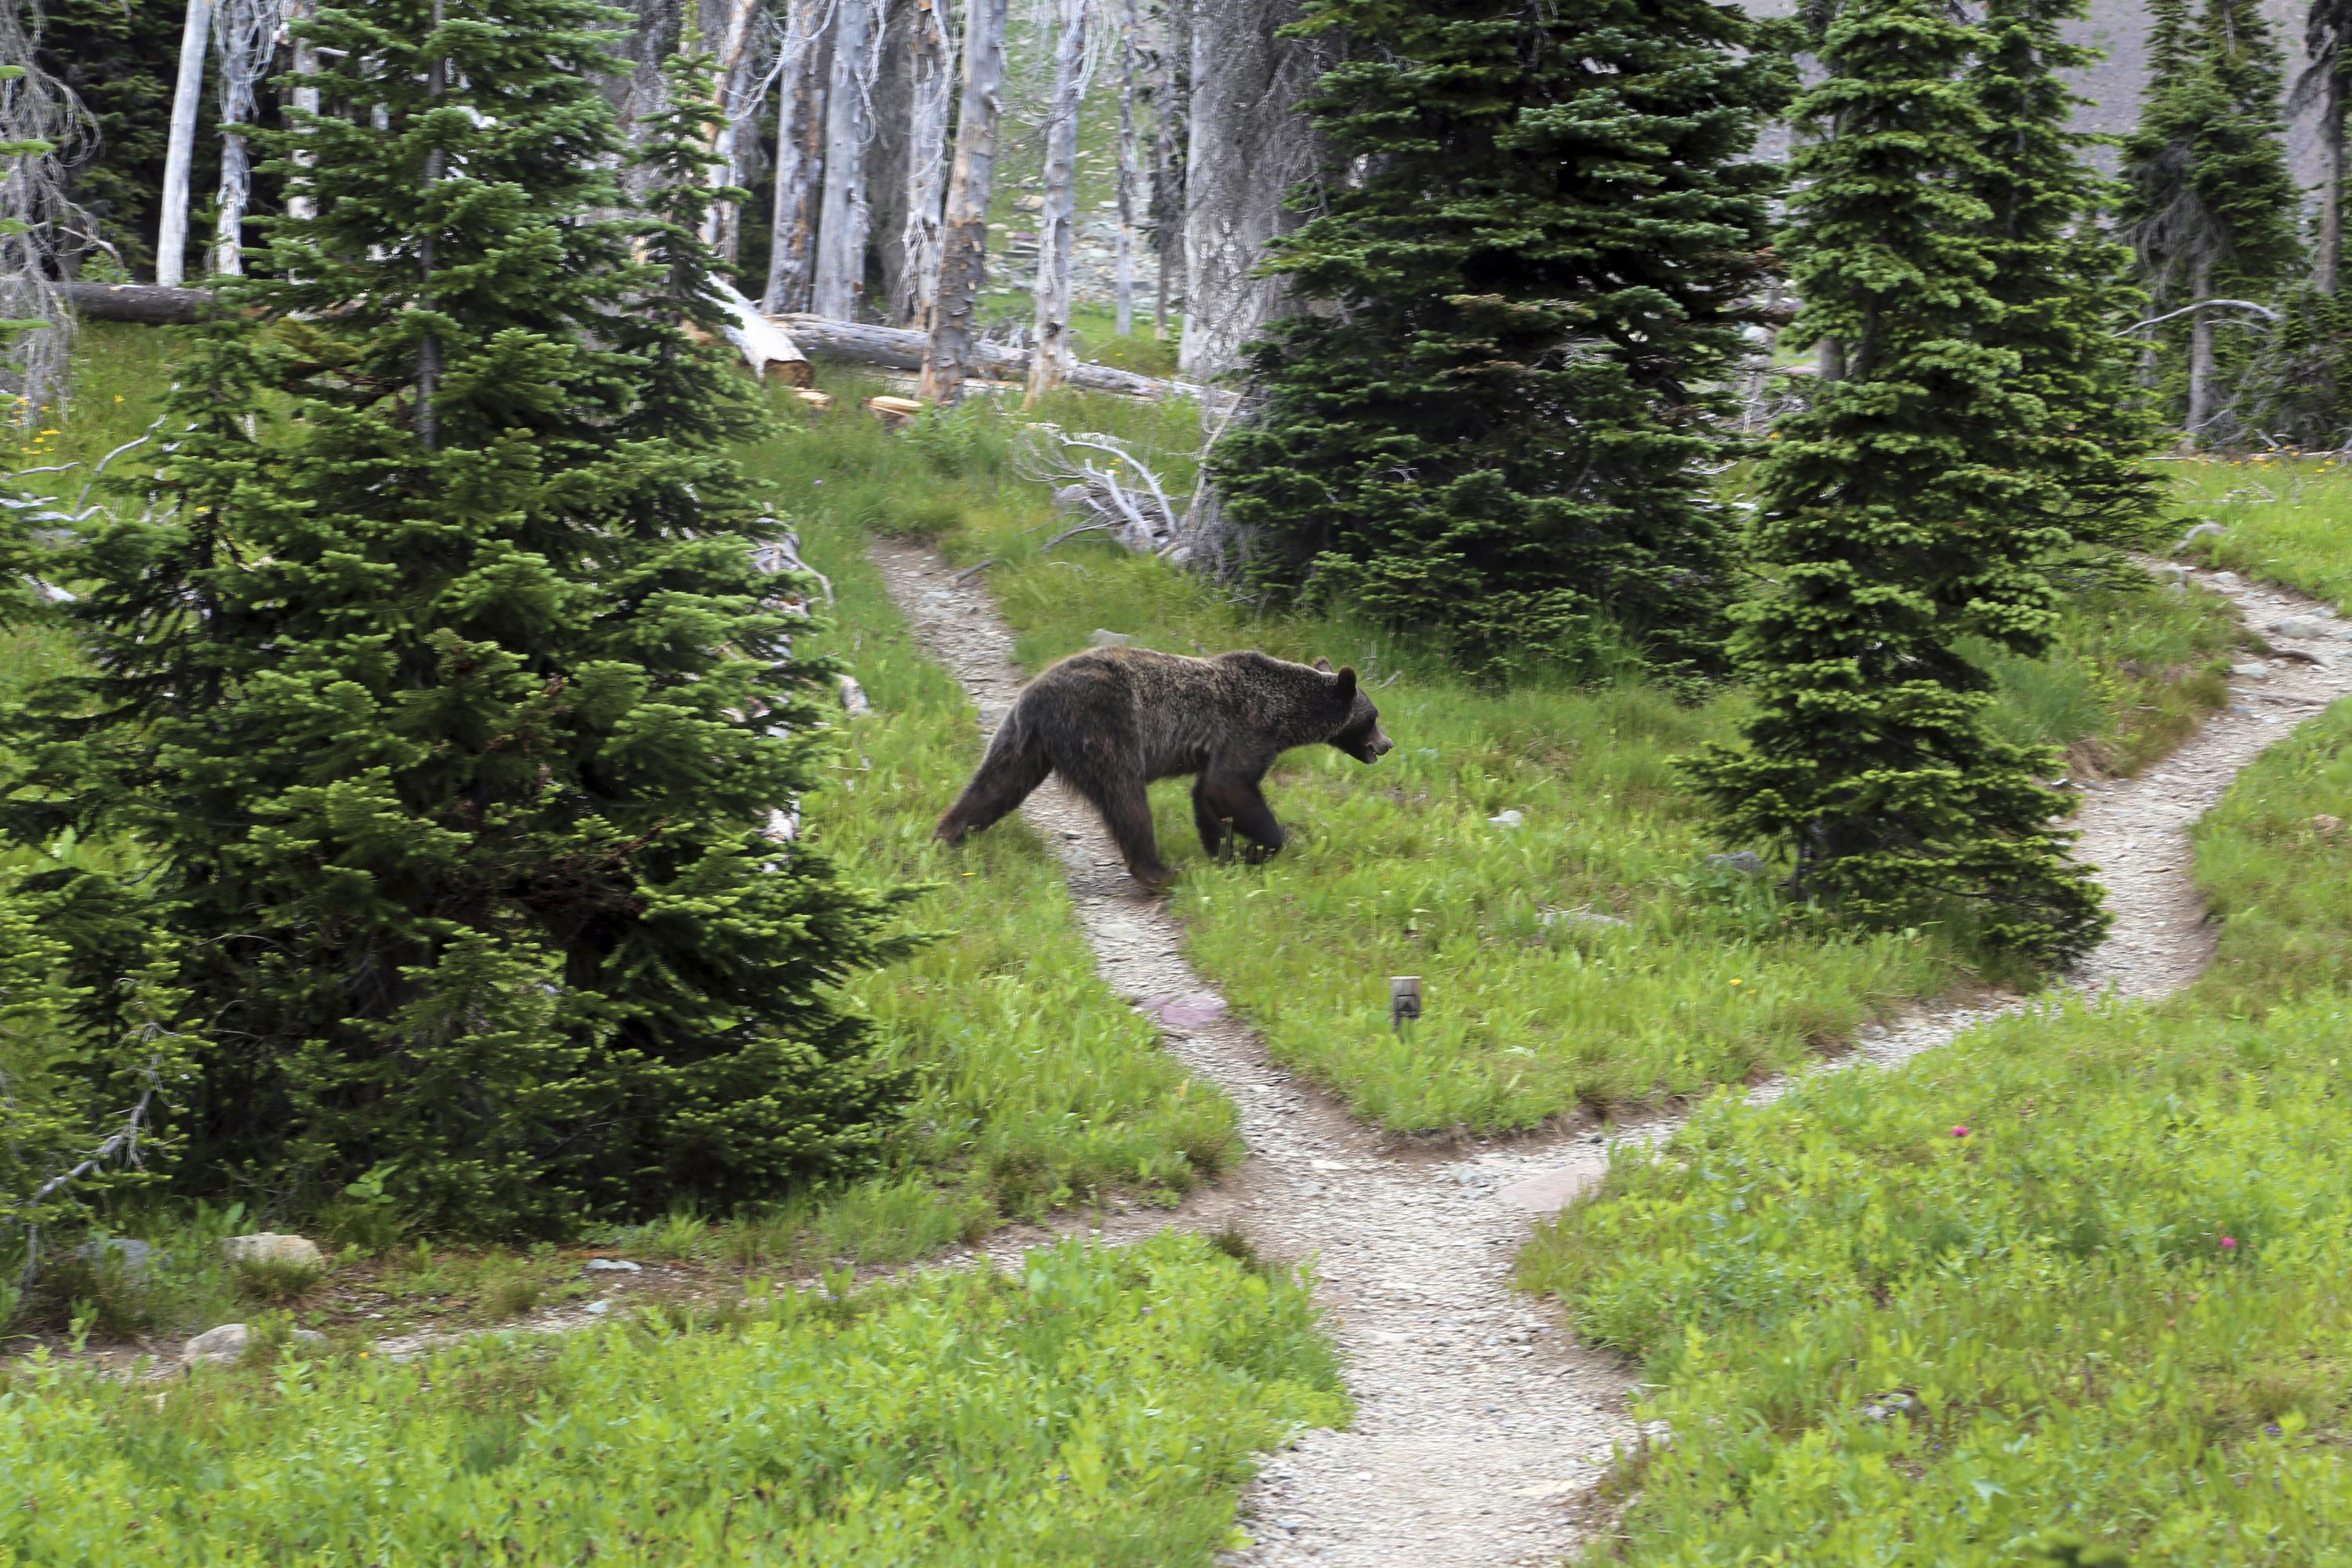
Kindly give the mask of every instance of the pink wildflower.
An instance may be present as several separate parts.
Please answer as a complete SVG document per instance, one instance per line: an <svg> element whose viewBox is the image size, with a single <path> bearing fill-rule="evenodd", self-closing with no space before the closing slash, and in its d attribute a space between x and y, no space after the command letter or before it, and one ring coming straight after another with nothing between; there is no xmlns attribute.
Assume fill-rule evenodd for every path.
<svg viewBox="0 0 2352 1568"><path fill-rule="evenodd" d="M1950 1135L1955 1138L1963 1139L1970 1135L1970 1130L1966 1124L1953 1126Z"/></svg>
<svg viewBox="0 0 2352 1568"><path fill-rule="evenodd" d="M2227 1235L2223 1235L2219 1238L2221 1247L2225 1250L2235 1249L2239 1244L2236 1238Z"/></svg>

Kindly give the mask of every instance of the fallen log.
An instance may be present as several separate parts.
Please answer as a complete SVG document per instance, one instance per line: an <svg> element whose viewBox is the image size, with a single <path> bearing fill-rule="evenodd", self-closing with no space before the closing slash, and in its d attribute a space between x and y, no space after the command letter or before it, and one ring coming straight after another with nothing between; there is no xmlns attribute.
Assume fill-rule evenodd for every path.
<svg viewBox="0 0 2352 1568"><path fill-rule="evenodd" d="M126 321L152 325L186 324L198 321L215 303L215 294L207 289L152 285L69 282L58 286L61 296L81 315L89 320ZM810 386L814 375L807 358L784 328L759 314L748 300L722 279L713 278L713 289L728 317L720 330L725 339L741 353L754 375L796 387Z"/></svg>
<svg viewBox="0 0 2352 1568"><path fill-rule="evenodd" d="M753 374L764 382L772 378L793 387L806 388L814 383L813 366L792 335L777 322L758 313L750 300L725 280L714 276L709 281L730 320L722 329L726 339L742 353Z"/></svg>
<svg viewBox="0 0 2352 1568"><path fill-rule="evenodd" d="M91 320L158 325L194 323L215 303L215 296L209 289L124 283L67 282L56 285L58 293L80 316Z"/></svg>
<svg viewBox="0 0 2352 1568"><path fill-rule="evenodd" d="M767 318L782 327L803 352L821 359L900 371L920 371L929 340L919 331L835 320L800 312L789 312ZM1189 396L1215 406L1232 399L1232 394L1190 383L1155 378L1106 365L1081 363L1072 367L1067 384L1076 388L1153 399ZM1013 381L1024 380L1028 364L1027 352L982 343L977 345L978 371L983 376Z"/></svg>

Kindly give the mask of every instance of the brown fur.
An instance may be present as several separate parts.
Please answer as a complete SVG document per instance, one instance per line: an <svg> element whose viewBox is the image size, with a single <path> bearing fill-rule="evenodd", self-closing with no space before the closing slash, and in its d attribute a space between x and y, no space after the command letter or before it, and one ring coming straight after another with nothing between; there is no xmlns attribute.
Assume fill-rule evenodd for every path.
<svg viewBox="0 0 2352 1568"><path fill-rule="evenodd" d="M1283 751L1326 742L1368 763L1392 748L1352 669L1290 663L1254 651L1234 651L1203 660L1128 647L1078 653L1048 668L1023 690L971 781L938 826L936 837L952 844L1003 819L1054 772L1097 807L1136 879L1156 889L1173 879L1159 857L1145 787L1151 779L1193 775L1194 820L1207 851L1221 858L1230 851L1229 830L1250 842L1253 860L1271 857L1287 838L1259 789L1264 775Z"/></svg>

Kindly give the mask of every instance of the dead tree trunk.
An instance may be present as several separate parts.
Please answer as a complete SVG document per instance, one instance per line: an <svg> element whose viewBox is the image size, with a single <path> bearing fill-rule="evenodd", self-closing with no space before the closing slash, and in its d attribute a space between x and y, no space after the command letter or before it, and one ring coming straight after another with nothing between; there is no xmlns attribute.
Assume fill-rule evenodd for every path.
<svg viewBox="0 0 2352 1568"><path fill-rule="evenodd" d="M1270 242L1300 221L1286 198L1318 170L1317 139L1298 106L1325 68L1323 42L1279 37L1276 31L1300 19L1299 0L1199 0L1193 16L1190 143L1185 191L1186 313L1180 363L1185 376L1205 380L1236 367L1244 346L1286 308L1287 280L1255 275Z"/></svg>
<svg viewBox="0 0 2352 1568"><path fill-rule="evenodd" d="M918 326L924 324L937 285L948 160L947 133L955 61L945 0L914 0L909 52L911 98L906 162L906 212L902 231L903 265L890 315L895 321Z"/></svg>
<svg viewBox="0 0 2352 1568"><path fill-rule="evenodd" d="M188 230L191 172L211 24L212 0L188 0L168 134L157 247L156 279L159 285L175 287L184 280L184 257Z"/></svg>
<svg viewBox="0 0 2352 1568"><path fill-rule="evenodd" d="M318 216L308 174L298 175L289 190L284 205L288 218L303 222ZM298 31L292 42L291 69L298 78L316 73L320 64L316 45ZM287 102L298 120L301 114L317 115L321 110L320 89L317 87L298 85L292 89ZM316 0L294 0L288 15L297 28L314 20L317 8ZM299 170L310 170L315 163L315 154L305 150L295 153L294 162Z"/></svg>
<svg viewBox="0 0 2352 1568"><path fill-rule="evenodd" d="M1071 268L1076 217L1076 157L1080 112L1085 91L1087 0L1056 0L1056 50L1053 95L1045 132L1046 152L1034 295L1034 335L1024 407L1066 381L1075 358L1070 341Z"/></svg>
<svg viewBox="0 0 2352 1568"><path fill-rule="evenodd" d="M946 203L939 281L932 308L919 396L947 405L957 400L963 378L973 372L977 334L975 314L985 271L988 208L992 198L1003 68L1007 0L968 0L957 145Z"/></svg>
<svg viewBox="0 0 2352 1568"><path fill-rule="evenodd" d="M1137 0L1123 0L1120 47L1119 117L1117 188L1117 224L1114 312L1116 335L1126 338L1133 332L1134 257L1136 198L1140 178L1139 152L1136 108L1140 37Z"/></svg>
<svg viewBox="0 0 2352 1568"><path fill-rule="evenodd" d="M2191 317L2188 371L2189 374L2188 399L2185 430L2191 442L2198 441L2214 412L2215 354L2214 315L2210 310L2198 310ZM2192 268L2191 290L2194 297L2201 300L2211 294L2211 258L2200 255Z"/></svg>
<svg viewBox="0 0 2352 1568"><path fill-rule="evenodd" d="M750 63L751 43L760 0L732 0L726 28L714 58L713 86L716 106L722 116L712 135L712 153L724 161L707 171L707 180L713 188L737 183L742 164L741 142L748 132L746 112L741 103ZM704 237L725 260L733 261L740 240L740 206L733 202L713 203L703 216Z"/></svg>
<svg viewBox="0 0 2352 1568"><path fill-rule="evenodd" d="M1168 336L1171 305L1181 288L1185 223L1185 153L1189 133L1192 0L1165 0L1166 27L1157 62L1153 82L1154 135L1150 214L1157 266L1154 305L1155 333L1163 340Z"/></svg>
<svg viewBox="0 0 2352 1568"><path fill-rule="evenodd" d="M223 276L242 273L242 225L250 201L251 166L247 139L232 127L249 122L256 108L256 89L270 60L278 20L278 0L226 0L216 11L213 39L217 57L217 95L222 134L222 155L217 194L213 269Z"/></svg>
<svg viewBox="0 0 2352 1568"><path fill-rule="evenodd" d="M2340 287L2346 144L2346 110L2344 77L2330 68L2323 80L2320 127L2323 159L2323 173L2315 273L2315 282L2320 292L2336 295Z"/></svg>
<svg viewBox="0 0 2352 1568"><path fill-rule="evenodd" d="M784 55L779 70L779 108L774 174L771 258L761 307L771 313L806 309L813 278L819 192L823 167L822 142L828 64L824 45L829 30L832 0L790 0L785 18Z"/></svg>
<svg viewBox="0 0 2352 1568"><path fill-rule="evenodd" d="M865 152L872 135L870 94L874 78L875 0L837 0L824 147L824 174L811 305L817 314L854 320L863 286L869 217Z"/></svg>

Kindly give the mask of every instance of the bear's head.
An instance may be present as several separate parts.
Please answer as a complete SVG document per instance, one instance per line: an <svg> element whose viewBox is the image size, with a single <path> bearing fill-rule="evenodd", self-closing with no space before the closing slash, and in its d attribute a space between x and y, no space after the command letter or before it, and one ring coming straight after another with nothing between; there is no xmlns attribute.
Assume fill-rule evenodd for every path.
<svg viewBox="0 0 2352 1568"><path fill-rule="evenodd" d="M1351 668L1334 669L1328 658L1318 658L1313 667L1331 679L1335 710L1345 714L1342 723L1328 739L1334 747L1369 765L1393 748L1394 742L1380 728L1378 710L1358 683L1356 671Z"/></svg>

